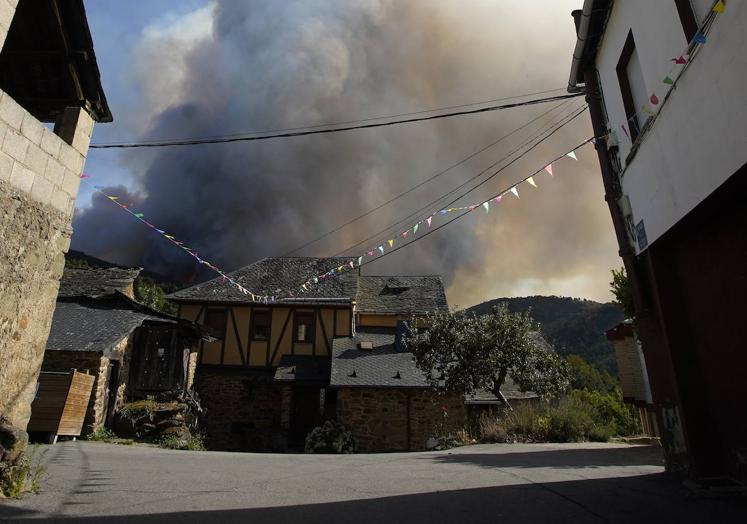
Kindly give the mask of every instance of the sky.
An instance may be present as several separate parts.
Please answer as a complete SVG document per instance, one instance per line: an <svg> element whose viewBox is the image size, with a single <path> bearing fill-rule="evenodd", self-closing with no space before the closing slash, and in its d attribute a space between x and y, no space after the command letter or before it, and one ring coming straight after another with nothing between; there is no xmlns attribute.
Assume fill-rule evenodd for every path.
<svg viewBox="0 0 747 524"><path fill-rule="evenodd" d="M472 0L397 1L393 0L151 0L147 2L85 1L101 76L115 122L95 126L93 143L224 135L366 118L489 100L566 87L575 37L570 11L581 6L580 0ZM85 169L91 182L129 202L159 227L173 233L226 272L265 257L284 254L485 148L481 153L389 205L295 254L313 256L335 255L459 186L492 164L504 167L522 144L584 104L582 99L392 127L289 139L157 149L90 150ZM520 198L505 198L488 213L476 212L394 254L362 268L364 274L441 274L451 306L464 307L501 296L558 295L609 301L610 270L621 265L594 149L588 144L577 151L578 162L566 157L554 164L553 175L536 175L537 189L522 184ZM74 221L72 248L115 262L138 265L190 283L211 277L187 255L83 184ZM592 135L588 111L454 205L469 205L502 191ZM346 253L357 256L387 239L385 235Z"/></svg>

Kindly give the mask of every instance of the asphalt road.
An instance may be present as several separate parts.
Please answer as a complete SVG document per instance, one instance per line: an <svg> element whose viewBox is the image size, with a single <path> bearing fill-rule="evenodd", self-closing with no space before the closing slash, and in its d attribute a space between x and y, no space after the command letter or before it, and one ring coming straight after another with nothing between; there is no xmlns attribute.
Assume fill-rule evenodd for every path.
<svg viewBox="0 0 747 524"><path fill-rule="evenodd" d="M0 502L0 521L70 522L119 524L127 521L145 524L178 523L324 523L364 523L517 522L585 523L590 522L747 522L747 506L740 502L698 498L663 473L659 448L606 444L532 445L478 445L440 452L336 456L252 454L173 451L137 446L122 446L78 441L45 446L48 475L41 494L10 502Z"/></svg>

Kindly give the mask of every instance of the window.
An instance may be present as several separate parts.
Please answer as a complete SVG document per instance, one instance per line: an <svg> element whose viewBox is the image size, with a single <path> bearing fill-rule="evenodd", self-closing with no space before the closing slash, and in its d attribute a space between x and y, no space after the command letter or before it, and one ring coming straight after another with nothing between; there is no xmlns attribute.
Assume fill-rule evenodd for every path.
<svg viewBox="0 0 747 524"><path fill-rule="evenodd" d="M212 336L220 339L224 339L227 319L227 313L225 309L208 309L205 313L203 324L204 326L209 328Z"/></svg>
<svg viewBox="0 0 747 524"><path fill-rule="evenodd" d="M313 342L314 338L314 314L310 312L297 312L295 315L295 342Z"/></svg>
<svg viewBox="0 0 747 524"><path fill-rule="evenodd" d="M271 319L271 311L258 311L254 310L252 314L252 319L251 340L258 341L265 341L269 339Z"/></svg>
<svg viewBox="0 0 747 524"><path fill-rule="evenodd" d="M636 49L632 31L630 31L627 38L616 69L626 114L625 130L629 133L631 141L635 142L639 134L643 123L641 119L642 107L648 103L648 97L641 67Z"/></svg>
<svg viewBox="0 0 747 524"><path fill-rule="evenodd" d="M697 24L694 12L690 0L674 0L687 42L691 42L697 30Z"/></svg>

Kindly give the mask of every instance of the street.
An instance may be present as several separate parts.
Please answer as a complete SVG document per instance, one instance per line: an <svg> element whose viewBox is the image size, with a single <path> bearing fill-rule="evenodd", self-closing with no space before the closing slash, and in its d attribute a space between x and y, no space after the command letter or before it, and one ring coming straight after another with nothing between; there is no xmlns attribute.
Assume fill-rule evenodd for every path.
<svg viewBox="0 0 747 524"><path fill-rule="evenodd" d="M696 498L679 482L664 475L660 448L612 444L542 444L478 445L438 452L356 455L292 455L173 451L141 446L126 446L77 441L43 447L47 476L40 494L0 504L0 522L14 522L31 519L37 522L177 523L232 522L260 523L411 522L745 522L747 507L741 502Z"/></svg>

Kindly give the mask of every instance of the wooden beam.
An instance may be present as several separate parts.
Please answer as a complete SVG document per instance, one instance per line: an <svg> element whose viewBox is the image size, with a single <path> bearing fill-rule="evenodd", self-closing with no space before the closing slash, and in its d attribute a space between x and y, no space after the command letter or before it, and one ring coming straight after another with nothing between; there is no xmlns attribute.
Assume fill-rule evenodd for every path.
<svg viewBox="0 0 747 524"><path fill-rule="evenodd" d="M294 310L290 309L285 321L279 337L274 350L271 357L268 365L272 365L275 359L276 355L284 336L287 326L292 315ZM269 352L269 347L271 343L271 339L268 343L268 354Z"/></svg>
<svg viewBox="0 0 747 524"><path fill-rule="evenodd" d="M77 70L70 56L70 46L66 36L66 31L59 7L58 0L52 0L52 8L58 25L60 38L63 47L69 73L73 82L78 100L84 101L85 97Z"/></svg>
<svg viewBox="0 0 747 524"><path fill-rule="evenodd" d="M241 341L238 329L233 310L235 309L230 306L229 310L232 323L240 354L242 365L246 365L246 359L244 355L243 345Z"/></svg>
<svg viewBox="0 0 747 524"><path fill-rule="evenodd" d="M319 321L327 350L328 355L331 355L331 349L329 341L327 335L324 323L324 318L320 311L319 316ZM336 318L336 311L333 311L334 318Z"/></svg>

